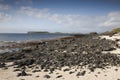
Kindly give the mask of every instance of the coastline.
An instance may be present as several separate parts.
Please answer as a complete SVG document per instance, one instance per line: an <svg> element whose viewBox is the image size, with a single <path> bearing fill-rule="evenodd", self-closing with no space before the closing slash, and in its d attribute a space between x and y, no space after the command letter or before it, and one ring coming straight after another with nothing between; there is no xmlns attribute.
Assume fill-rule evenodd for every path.
<svg viewBox="0 0 120 80"><path fill-rule="evenodd" d="M44 42L56 41L57 40L63 39L67 38L65 39L72 38L74 37L72 36L63 36L61 37L53 38L49 38L37 40L32 40L18 41L0 41L0 53L4 53L8 52L19 51L22 46L22 45L26 45L29 44L27 45L31 44L29 45L34 44L38 44Z"/></svg>
<svg viewBox="0 0 120 80"><path fill-rule="evenodd" d="M32 65L36 65L31 68L23 69L26 67L30 67L31 66L29 65L27 66L27 65L20 67L17 68L18 65L22 63L18 63L16 66L14 61L13 60L13 64L9 64L9 62L8 60L8 64L5 65L5 67L0 68L0 79L3 80L72 80L70 79L75 80L119 80L120 78L119 76L120 72L120 68L118 63L118 66L109 62L110 65L106 66L100 66L103 64L99 63L102 64L98 66L103 67L103 69L93 65L97 64L93 62L87 63L89 64L87 65L92 64L91 68L92 66L96 67L95 68L92 72L91 69L86 65L81 66L76 65L66 66L66 64L59 69L59 67L52 72L54 73L50 73L49 69L47 72L46 68L42 69L41 69L40 65L32 64L31 67ZM36 44L39 45L39 49L47 48L46 49L46 50L50 48L50 49L54 48L54 50L55 51L51 50L47 50L52 53L55 52L58 53L53 56L55 57L59 55L56 55L60 53L62 54L58 56L61 56L63 54L71 53L73 58L73 59L77 57L73 57L75 56L73 55L78 53L75 53L80 51L76 49L77 47L78 49L77 43L81 43L79 41L83 41L83 42L85 45L87 41L88 43L88 47L86 46L89 49L88 50L90 49L96 56L88 52L87 54L84 50L78 55L83 56L85 55L88 57L84 58L84 59L89 58L89 55L90 56L96 59L96 61L100 61L97 58L97 57L103 55L107 56L109 56L105 54L107 54L111 55L111 60L110 60L111 62L113 57L114 58L119 58L116 56L120 54L118 53L113 55L112 52L113 51L117 50L117 49L109 51L110 49L117 48L115 47L114 47L117 44L113 43L110 39L109 45L106 40L104 40L105 38L108 39L108 38L102 36L101 35L100 39L87 38L84 39L84 36L83 39L84 40L78 39L80 38L66 37L49 40L43 40L42 42L38 43L37 42L33 43L29 42L27 44L23 44L22 47L23 49L21 50L27 51L27 53L31 53L31 49L35 54L36 51L37 54ZM100 51L94 50L97 51L98 52L94 52L92 51L95 51L91 49L92 48L95 49L101 49L98 47L102 44L103 50L106 50L106 53L102 53L101 55L101 50ZM20 77L16 76L23 70L27 73L25 74L30 74L32 75L28 75L18 76ZM64 45L62 44L68 45L66 49L55 50L58 48L62 46ZM69 47L70 48L74 46L75 48L75 51L69 51ZM91 48L89 48L89 45L96 44L97 44L96 47L91 46ZM106 46L114 45L105 49L104 49ZM70 59L66 57L66 59L68 59L71 61ZM81 62L84 63L85 63L84 60ZM21 53L26 54L25 52L23 52ZM71 42L69 44L69 41L73 41ZM56 44L57 46L52 46ZM101 57L100 59L105 59ZM17 69L19 71L14 71ZM111 37L113 39L114 37L115 36ZM119 42L120 41L116 42L118 44ZM91 41L93 43L91 44L90 44ZM98 42L99 43L94 43L94 42ZM108 60L108 58L104 60ZM95 41L92 41L90 40L94 40ZM19 54L22 52L17 53ZM96 38L96 37L97 36L93 37ZM39 51L37 52L41 51L40 49ZM51 55L52 54L48 55L51 56ZM10 58L7 56L6 56L6 57ZM73 60L72 64L74 62ZM99 41L100 40L101 40L103 41ZM41 46L42 44L42 47L40 47ZM48 46L43 46L46 45ZM28 47L31 46L33 47ZM84 49L86 50L85 47ZM27 55L30 56L32 55ZM10 75L5 75L8 74ZM85 39L86 41L84 41ZM100 42L104 42L102 43ZM53 47L57 47L55 48ZM33 51L35 50L35 52ZM19 55L18 57L20 57ZM43 58L45 58L44 56ZM78 42L75 42L76 41ZM24 48L23 47L24 45ZM44 50L43 51L44 53ZM48 76L45 76L46 75Z"/></svg>

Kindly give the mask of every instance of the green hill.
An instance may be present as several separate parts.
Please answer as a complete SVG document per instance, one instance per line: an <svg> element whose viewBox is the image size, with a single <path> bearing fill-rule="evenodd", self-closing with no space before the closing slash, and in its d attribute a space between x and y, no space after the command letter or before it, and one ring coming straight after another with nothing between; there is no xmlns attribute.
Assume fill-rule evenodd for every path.
<svg viewBox="0 0 120 80"><path fill-rule="evenodd" d="M111 32L118 33L120 32L120 28L116 28L111 31Z"/></svg>
<svg viewBox="0 0 120 80"><path fill-rule="evenodd" d="M101 34L106 35L113 35L117 33L120 33L120 28L116 28L110 31L107 31Z"/></svg>

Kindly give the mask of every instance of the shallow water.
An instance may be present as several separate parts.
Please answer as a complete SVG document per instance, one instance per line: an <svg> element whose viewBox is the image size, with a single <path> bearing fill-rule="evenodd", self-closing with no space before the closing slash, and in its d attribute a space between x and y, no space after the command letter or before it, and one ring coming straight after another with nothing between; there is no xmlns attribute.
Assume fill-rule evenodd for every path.
<svg viewBox="0 0 120 80"><path fill-rule="evenodd" d="M9 34L7 33L3 34L0 34L0 54L3 53L11 52L15 52L21 50L18 48L10 48L8 47L7 49L7 46L11 46L13 44L20 43L26 41L24 42L29 41L37 41L45 39L50 39L62 37L66 36L70 36L67 34L31 34L19 33L21 34L13 33L15 34L11 33ZM3 48L4 47L6 48Z"/></svg>
<svg viewBox="0 0 120 80"><path fill-rule="evenodd" d="M67 34L33 34L19 33L20 34L14 33L9 33L11 34L7 33L3 33L5 34L0 34L0 41L21 41L34 40L38 40L52 38L56 38L66 36L70 36Z"/></svg>

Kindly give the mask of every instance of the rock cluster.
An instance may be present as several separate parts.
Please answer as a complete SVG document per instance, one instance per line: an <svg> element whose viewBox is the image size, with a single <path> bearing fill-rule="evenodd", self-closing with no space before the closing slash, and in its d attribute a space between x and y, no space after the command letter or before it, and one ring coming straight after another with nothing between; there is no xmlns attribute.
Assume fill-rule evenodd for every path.
<svg viewBox="0 0 120 80"><path fill-rule="evenodd" d="M5 63L0 63L0 68L1 68L5 67Z"/></svg>
<svg viewBox="0 0 120 80"><path fill-rule="evenodd" d="M92 71L93 71L97 68L99 68L104 69L105 67L110 65L115 66L119 66L120 64L120 58L115 54L106 53L108 54L102 53L102 51L110 51L116 49L113 47L117 44L114 42L109 40L96 38L99 36L93 35L95 36L88 35L86 36L85 34L85 36L66 38L59 39L47 41L45 41L33 44L34 43L24 44L23 43L22 48L20 51L16 52L1 54L0 55L0 62L5 62L13 61L15 66L16 65L19 67L28 66L35 64L40 65L41 69L43 69L50 70L51 74L55 69L60 69L65 66L74 67L72 66L77 66L81 68L84 67L86 67ZM84 75L85 73L85 72L77 74ZM47 78L49 78L48 76ZM1 66L1 63L0 64Z"/></svg>

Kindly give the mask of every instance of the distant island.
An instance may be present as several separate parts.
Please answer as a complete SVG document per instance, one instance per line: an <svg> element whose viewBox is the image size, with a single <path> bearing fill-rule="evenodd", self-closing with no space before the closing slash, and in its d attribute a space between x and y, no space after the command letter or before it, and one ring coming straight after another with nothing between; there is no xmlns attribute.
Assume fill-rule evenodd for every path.
<svg viewBox="0 0 120 80"><path fill-rule="evenodd" d="M29 34L71 34L73 33L68 33L56 32L52 33L47 31L30 31L26 33Z"/></svg>
<svg viewBox="0 0 120 80"><path fill-rule="evenodd" d="M69 33L57 32L51 33L53 32L43 31L30 31L26 33L29 34L57 34L70 35L74 36L72 35L77 36L78 36L90 34L95 35L99 33L96 32L92 32L84 34L86 33L82 34L84 33Z"/></svg>
<svg viewBox="0 0 120 80"><path fill-rule="evenodd" d="M39 34L44 33L45 35L45 33L49 34L49 32L45 31L30 31L26 33L31 34Z"/></svg>

